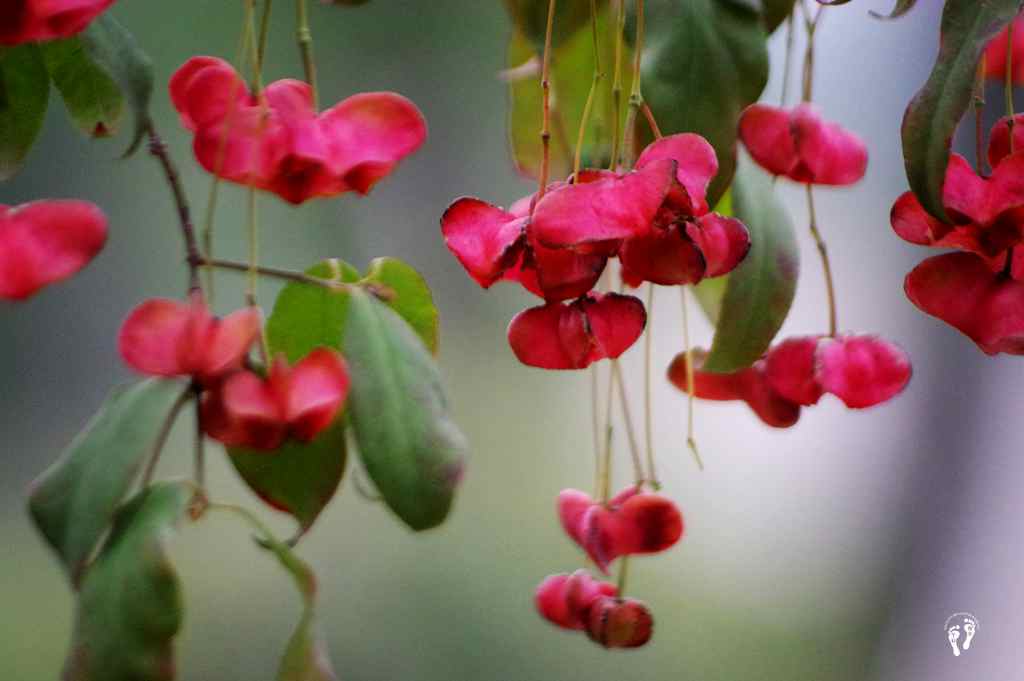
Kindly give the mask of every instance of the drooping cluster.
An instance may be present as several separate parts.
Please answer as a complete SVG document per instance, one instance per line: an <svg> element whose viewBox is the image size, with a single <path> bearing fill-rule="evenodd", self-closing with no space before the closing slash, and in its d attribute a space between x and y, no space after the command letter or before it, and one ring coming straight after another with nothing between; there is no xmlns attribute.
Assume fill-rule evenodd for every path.
<svg viewBox="0 0 1024 681"><path fill-rule="evenodd" d="M97 17L113 5L116 0L4 0L4 5L0 13L0 45L10 46L34 42L41 42L71 37L81 32Z"/></svg>
<svg viewBox="0 0 1024 681"><path fill-rule="evenodd" d="M422 146L427 134L424 117L411 101L393 92L362 93L350 97L319 114L314 107L313 91L308 83L290 79L278 80L255 95L231 65L218 58L202 56L191 58L175 72L169 83L170 96L184 127L194 133L194 152L199 163L208 171L230 181L275 193L294 205L312 198L334 196L351 190L365 195L404 158Z"/></svg>
<svg viewBox="0 0 1024 681"><path fill-rule="evenodd" d="M841 335L834 338L825 336L806 336L787 339L769 349L765 356L750 367L733 373L718 373L700 369L706 353L694 352L694 392L696 397L716 401L743 401L770 427L789 428L798 421L802 407L815 405L825 393L832 393L851 409L863 409L888 401L901 392L909 382L912 372L908 357L899 347L875 336L857 335ZM686 354L680 352L669 367L668 378L680 390L688 392Z"/></svg>
<svg viewBox="0 0 1024 681"><path fill-rule="evenodd" d="M928 214L910 191L897 198L891 213L891 225L898 236L913 244L959 251L927 258L907 275L904 284L906 295L922 311L944 321L968 336L987 354L1024 354L1024 273L1019 246L1024 238L1024 152L1010 153L1010 130L1004 118L993 130L988 151L993 173L988 177L980 176L965 158L954 153L950 157L943 187L943 206L950 222L944 222ZM1024 126L1024 117L1019 116L1013 130L1014 148L1020 149L1024 139L1017 126Z"/></svg>
<svg viewBox="0 0 1024 681"><path fill-rule="evenodd" d="M609 565L620 556L659 553L673 546L683 535L684 526L681 513L671 500L659 494L643 492L638 486L631 486L605 503L597 502L583 492L571 489L563 490L558 497L557 509L563 529L582 548L601 571L607 574ZM629 648L642 646L650 639L653 629L653 619L646 605L635 599L623 598L614 585L594 580L585 570L579 570L574 573L548 576L537 588L535 600L539 613L552 623L567 629L584 630L591 639L607 648Z"/></svg>
<svg viewBox="0 0 1024 681"><path fill-rule="evenodd" d="M749 236L743 223L708 211L706 188L719 169L713 148L697 134L678 134L655 141L641 153L632 171L582 170L567 181L551 183L543 194L524 197L506 211L476 198L459 198L446 211L440 223L448 247L475 281L486 288L501 280L516 281L546 302L521 313L511 322L507 336L515 354L524 364L547 369L581 369L600 359L619 357L642 335L647 319L642 303L632 296L594 292L610 258L620 259L623 280L634 287L645 281L663 285L691 284L732 271L749 250Z"/></svg>
<svg viewBox="0 0 1024 681"><path fill-rule="evenodd" d="M239 310L220 320L212 316L201 293L195 291L188 303L167 299L151 299L143 302L130 313L121 328L118 341L119 351L125 363L143 374L164 377L184 377L190 379L202 394L202 421L206 434L229 446L243 446L258 450L275 451L288 437L308 443L329 426L344 407L349 387L348 371L344 359L334 350L319 347L292 367L283 357L274 358L265 378L246 366L249 350L260 334L261 314L255 307Z"/></svg>
<svg viewBox="0 0 1024 681"><path fill-rule="evenodd" d="M78 200L43 200L10 207L0 204L0 300L24 300L46 286L71 277L88 264L102 250L107 238L107 219L101 210L92 203Z"/></svg>

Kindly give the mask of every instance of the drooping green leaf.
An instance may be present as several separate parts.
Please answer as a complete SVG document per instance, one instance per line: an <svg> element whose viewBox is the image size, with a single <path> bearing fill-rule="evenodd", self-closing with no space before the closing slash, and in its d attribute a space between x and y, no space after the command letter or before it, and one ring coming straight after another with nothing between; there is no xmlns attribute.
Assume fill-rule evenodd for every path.
<svg viewBox="0 0 1024 681"><path fill-rule="evenodd" d="M439 315L430 290L424 278L412 267L400 260L387 257L372 260L362 283L379 284L389 290L387 304L407 322L420 337L432 354L437 354L439 335Z"/></svg>
<svg viewBox="0 0 1024 681"><path fill-rule="evenodd" d="M151 379L113 391L98 413L56 462L32 484L29 499L29 511L39 530L61 559L73 583L77 584L100 539L107 530L120 503L158 439L160 430L174 405L184 395L185 387L174 381Z"/></svg>
<svg viewBox="0 0 1024 681"><path fill-rule="evenodd" d="M450 419L447 402L437 367L424 345L405 322L392 310L362 290L353 290L350 295L342 349L349 361L352 384L348 411L358 449L367 472L390 508L413 530L423 530L440 524L447 516L463 469L466 447L464 436Z"/></svg>
<svg viewBox="0 0 1024 681"><path fill-rule="evenodd" d="M341 350L349 294L346 289L333 290L301 283L292 283L281 290L267 324L268 340L272 354L283 352L292 363L318 347L323 346ZM380 287L388 305L410 324L431 351L436 352L438 345L438 315L430 290L422 276L408 264L393 258L380 258L372 261L364 278L352 265L336 259L325 261L307 269L306 274L319 278L349 284L366 284Z"/></svg>
<svg viewBox="0 0 1024 681"><path fill-rule="evenodd" d="M277 298L266 326L268 342L272 354L284 353L290 362L295 363L314 349L321 346L340 350L348 302L348 292L343 289L333 290L322 287L299 283L291 283L283 288ZM306 270L306 274L331 281L353 283L359 280L360 274L354 267L338 259L332 259L317 264Z"/></svg>
<svg viewBox="0 0 1024 681"><path fill-rule="evenodd" d="M19 170L41 129L46 112L49 93L49 77L38 47L32 43L10 48L0 48L0 181L9 179Z"/></svg>
<svg viewBox="0 0 1024 681"><path fill-rule="evenodd" d="M542 52L545 42L550 0L503 0L515 27L529 42L537 53ZM557 0L552 30L552 45L557 48L570 39L583 26L590 20L590 0Z"/></svg>
<svg viewBox="0 0 1024 681"><path fill-rule="evenodd" d="M745 260L730 274L718 315L713 343L703 367L705 370L728 373L747 367L763 355L786 318L794 298L799 268L799 252L791 220L775 195L772 182L765 174L747 164L742 164L732 188L733 208L735 216L744 222L750 232L751 248Z"/></svg>
<svg viewBox="0 0 1024 681"><path fill-rule="evenodd" d="M551 97L550 179L564 179L572 171L575 151L586 100L593 82L594 52L591 26L586 21L554 51L550 75ZM520 32L514 32L509 45L507 78L510 86L509 137L513 157L518 171L530 177L539 178L543 149L540 135L542 120L542 94L539 71L540 57L531 44ZM607 11L601 11L598 18L603 77L599 82L584 138L581 160L582 167L608 167L611 155L615 107L613 93L613 79L614 43L611 38L615 20ZM631 82L630 49L624 45L622 73L623 82L619 108L619 126L624 126ZM522 69L522 64L537 64L537 69Z"/></svg>
<svg viewBox="0 0 1024 681"><path fill-rule="evenodd" d="M896 3L892 11L888 14L884 14L873 10L869 10L869 14L875 18L880 19L896 19L901 17L910 11L916 5L916 0L896 0Z"/></svg>
<svg viewBox="0 0 1024 681"><path fill-rule="evenodd" d="M943 10L939 52L928 80L911 101L904 116L902 127L903 154L910 187L926 210L938 219L949 222L942 203L942 192L953 133L971 103L977 68L983 51L988 42L1017 15L1024 3L1019 0L947 0Z"/></svg>
<svg viewBox="0 0 1024 681"><path fill-rule="evenodd" d="M77 605L71 650L65 664L63 681L171 681L176 677L172 643L182 624L182 597L178 579L165 554L163 542L184 516L193 494L185 483L159 483L148 488L132 499L118 512L113 528L98 557L85 575Z"/></svg>
<svg viewBox="0 0 1024 681"><path fill-rule="evenodd" d="M715 202L730 185L735 169L738 119L744 108L758 99L767 82L769 67L765 28L757 4L736 0L647 0L647 28L642 69L642 91L664 133L695 132L701 134L715 147L721 169L709 188L709 201Z"/></svg>
<svg viewBox="0 0 1024 681"><path fill-rule="evenodd" d="M316 605L317 583L316 577L310 566L299 558L288 546L268 536L266 545L275 555L281 564L292 576L303 599L304 609L300 623L289 642L279 668L277 681L337 681L328 654L327 647L316 621L315 609Z"/></svg>
<svg viewBox="0 0 1024 681"><path fill-rule="evenodd" d="M322 432L310 444L288 439L277 451L268 452L236 447L228 448L229 459L249 487L271 506L295 517L300 526L300 534L307 532L324 508L334 496L343 477L347 460L347 452L344 422L339 418L332 426Z"/></svg>
<svg viewBox="0 0 1024 681"><path fill-rule="evenodd" d="M762 0L762 11L764 24L768 33L771 34L791 15L794 10L795 0Z"/></svg>
<svg viewBox="0 0 1024 681"><path fill-rule="evenodd" d="M132 140L125 156L129 155L135 151L142 140L150 121L149 107L153 88L153 67L149 56L139 48L133 36L107 12L91 23L79 37L85 52L98 67L102 69L121 89L123 95L134 111L135 123Z"/></svg>
<svg viewBox="0 0 1024 681"><path fill-rule="evenodd" d="M117 133L123 113L123 97L117 84L86 52L79 37L45 43L40 46L49 74L62 97L73 122L84 134L93 137L107 137Z"/></svg>

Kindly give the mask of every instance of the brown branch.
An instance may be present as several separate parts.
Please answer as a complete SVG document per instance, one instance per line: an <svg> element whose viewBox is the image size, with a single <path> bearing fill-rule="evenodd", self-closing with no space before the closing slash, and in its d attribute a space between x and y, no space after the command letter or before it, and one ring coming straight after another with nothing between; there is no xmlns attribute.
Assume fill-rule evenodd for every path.
<svg viewBox="0 0 1024 681"><path fill-rule="evenodd" d="M187 255L186 259L189 266L189 284L190 290L201 289L199 277L199 266L203 258L198 247L194 228L191 218L189 205L182 186L179 173L168 152L167 146L157 132L152 122L148 122L147 131L149 141L148 150L160 163L173 195L186 248Z"/></svg>

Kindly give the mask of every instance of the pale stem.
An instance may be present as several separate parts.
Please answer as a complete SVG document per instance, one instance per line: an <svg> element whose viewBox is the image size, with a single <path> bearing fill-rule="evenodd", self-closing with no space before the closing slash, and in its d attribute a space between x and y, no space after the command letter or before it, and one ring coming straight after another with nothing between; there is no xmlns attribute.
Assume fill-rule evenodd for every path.
<svg viewBox="0 0 1024 681"><path fill-rule="evenodd" d="M552 36L556 6L556 0L549 0L541 78L542 94L542 127L540 135L542 144L542 156L538 192L538 202L544 196L548 182L550 170L551 109L550 104L550 72Z"/></svg>
<svg viewBox="0 0 1024 681"><path fill-rule="evenodd" d="M688 394L687 405L687 445L700 471L704 471L704 465L698 449L695 434L695 373L693 348L690 340L688 307L685 287L680 288L681 297L683 336L685 350L687 389Z"/></svg>
<svg viewBox="0 0 1024 681"><path fill-rule="evenodd" d="M639 444L634 428L633 421L619 361L616 359L611 360L612 373L617 385L623 418L625 422L627 435L634 471L635 484L641 486L645 479Z"/></svg>
<svg viewBox="0 0 1024 681"><path fill-rule="evenodd" d="M829 336L834 337L837 333L837 315L835 290L832 270L826 246L819 230L814 202L812 185L806 184L806 190L809 218L809 228L816 245L822 263L826 286L829 321Z"/></svg>
<svg viewBox="0 0 1024 681"><path fill-rule="evenodd" d="M654 489L660 489L660 484L656 471L654 449L653 426L652 391L651 374L652 370L653 308L655 287L653 283L649 283L646 305L647 309L647 327L645 332L644 349L644 421L647 467L650 481Z"/></svg>
<svg viewBox="0 0 1024 681"><path fill-rule="evenodd" d="M318 90L316 66L313 49L313 39L311 30L309 25L307 0L296 0L297 16L297 41L303 64L305 79L312 89L314 109L318 109Z"/></svg>
<svg viewBox="0 0 1024 681"><path fill-rule="evenodd" d="M150 452L145 470L141 479L140 489L145 489L151 484L162 452L175 422L181 410L193 395L193 392L190 387L183 390L168 412L161 426Z"/></svg>

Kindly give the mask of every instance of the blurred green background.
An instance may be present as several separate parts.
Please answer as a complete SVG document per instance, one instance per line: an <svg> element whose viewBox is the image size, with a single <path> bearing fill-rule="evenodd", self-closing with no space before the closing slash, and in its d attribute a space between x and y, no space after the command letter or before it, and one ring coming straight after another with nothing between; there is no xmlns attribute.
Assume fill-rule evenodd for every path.
<svg viewBox="0 0 1024 681"><path fill-rule="evenodd" d="M299 549L320 574L322 623L339 677L348 681L533 681L677 679L681 681L931 681L1020 679L1021 581L1019 482L1019 359L984 359L965 338L917 313L901 294L902 275L925 254L895 239L888 228L888 206L904 188L897 128L905 103L927 74L937 43L938 3L925 3L900 23L869 20L867 9L885 10L889 0L869 0L831 11L821 30L817 93L824 110L867 139L873 156L867 180L849 191L821 191L819 213L837 262L841 324L845 329L881 333L903 344L915 359L915 378L906 394L887 408L851 414L832 400L811 411L790 431L768 431L741 405L698 405L698 436L708 469L700 474L683 447L684 400L662 380L661 370L681 347L678 298L660 291L654 314L657 453L667 489L687 515L688 535L671 553L634 560L629 593L648 602L657 621L653 643L637 652L608 652L542 621L532 609L533 588L546 575L583 566L583 556L559 530L553 498L562 487L593 487L587 376L541 372L518 366L503 337L508 319L532 299L510 286L481 292L444 249L437 220L451 199L469 193L506 206L531 189L512 169L505 142L506 92L498 79L510 26L498 0L377 0L357 9L315 6L313 16L322 101L333 102L360 90L394 89L418 102L431 126L428 144L363 200L350 195L293 209L268 196L260 200L263 261L298 270L324 257L341 257L361 267L375 256L394 255L416 266L432 285L442 318L442 362L457 418L472 442L472 460L451 520L438 530L415 536L353 490L352 475ZM173 207L156 165L144 156L118 161L121 142L89 142L72 130L57 102L23 173L0 187L3 204L51 196L88 198L104 207L112 222L109 246L86 273L23 304L0 307L0 412L4 421L0 467L0 680L47 681L57 678L70 633L72 599L61 572L28 524L23 490L73 436L112 386L131 378L117 358L114 337L122 318L142 297L180 294L186 281ZM270 679L299 613L298 597L277 564L252 545L247 529L232 518L213 515L183 529L172 550L186 587L187 623L179 642L180 678L189 680ZM158 84L194 54L235 55L241 2L124 2L113 10L155 60ZM201 217L209 186L160 86L154 106L158 124L181 168L194 211ZM795 311L783 333L810 332L824 323L819 264L802 232L804 265ZM265 72L268 80L301 74L290 3L278 2ZM217 220L217 254L244 258L244 191L226 186ZM957 610L972 610L982 622L972 655L952 658L941 623ZM224 460L214 455L210 480L215 499L259 506ZM189 467L188 434L183 426L165 454L160 473L173 476ZM221 311L241 305L241 279L226 273L217 279ZM635 411L640 405L639 352L625 361ZM765 98L778 98L782 35L773 38L773 79ZM806 223L799 192L779 183L798 227ZM286 517L261 509L282 535L292 529ZM278 285L264 281L260 296L269 305ZM693 333L706 346L711 330L699 322Z"/></svg>

